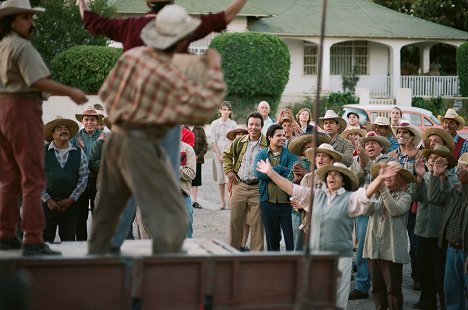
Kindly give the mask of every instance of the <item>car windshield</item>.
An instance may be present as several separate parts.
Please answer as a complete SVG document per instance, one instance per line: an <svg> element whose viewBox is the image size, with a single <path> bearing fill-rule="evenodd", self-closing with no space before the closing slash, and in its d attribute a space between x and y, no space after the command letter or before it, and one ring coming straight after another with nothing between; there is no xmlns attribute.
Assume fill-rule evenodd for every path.
<svg viewBox="0 0 468 310"><path fill-rule="evenodd" d="M362 125L364 125L369 121L367 116L366 112L360 109L352 108L344 108L342 116L342 118L346 120L347 123L348 119L348 114L352 112L353 113L357 113L355 114L359 115L359 123Z"/></svg>
<svg viewBox="0 0 468 310"><path fill-rule="evenodd" d="M433 115L431 115L430 118L433 123L437 125L441 126L441 124L439 120Z"/></svg>

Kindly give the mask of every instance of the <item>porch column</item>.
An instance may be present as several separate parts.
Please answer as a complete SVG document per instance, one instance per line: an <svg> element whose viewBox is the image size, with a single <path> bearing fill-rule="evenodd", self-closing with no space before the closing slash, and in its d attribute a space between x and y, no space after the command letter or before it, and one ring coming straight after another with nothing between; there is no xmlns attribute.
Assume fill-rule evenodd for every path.
<svg viewBox="0 0 468 310"><path fill-rule="evenodd" d="M419 45L420 57L420 70L421 70L420 74L424 74L427 73L430 69L430 51L432 47L434 44L425 45L427 44L423 45Z"/></svg>
<svg viewBox="0 0 468 310"><path fill-rule="evenodd" d="M401 61L400 52L403 45L401 44L392 44L391 48L391 52L392 62L391 66L392 88L392 92L391 96L394 97L398 94L398 90L400 89L401 67Z"/></svg>
<svg viewBox="0 0 468 310"><path fill-rule="evenodd" d="M322 79L322 90L328 91L330 86L330 52L332 44L331 42L325 39L324 41L323 52L323 58Z"/></svg>

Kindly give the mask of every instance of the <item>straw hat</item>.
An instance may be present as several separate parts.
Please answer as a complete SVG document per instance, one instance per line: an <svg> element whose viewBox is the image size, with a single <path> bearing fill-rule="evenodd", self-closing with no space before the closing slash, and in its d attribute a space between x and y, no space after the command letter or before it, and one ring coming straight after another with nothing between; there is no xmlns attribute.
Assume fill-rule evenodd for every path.
<svg viewBox="0 0 468 310"><path fill-rule="evenodd" d="M439 145L435 145L434 149L424 149L423 148L422 153L426 160L428 160L431 154L436 154L448 160L448 169L450 169L456 166L457 166L458 160L446 146Z"/></svg>
<svg viewBox="0 0 468 310"><path fill-rule="evenodd" d="M372 131L373 129L373 125L386 126L391 127L391 125L389 120L387 117L379 116L375 118L374 122L369 122L366 124L366 128L368 131Z"/></svg>
<svg viewBox="0 0 468 310"><path fill-rule="evenodd" d="M99 123L100 122L101 122L104 117L104 115L100 113L92 107L88 106L81 114L75 114L75 118L80 122L82 122L82 118L85 116L93 116L97 117Z"/></svg>
<svg viewBox="0 0 468 310"><path fill-rule="evenodd" d="M440 115L437 117L440 122L443 123L444 119L451 119L455 120L458 124L458 129L456 130L460 130L464 128L465 122L463 117L458 115L456 111L452 108L449 108L446 112L445 116L442 116Z"/></svg>
<svg viewBox="0 0 468 310"><path fill-rule="evenodd" d="M53 140L52 135L53 132L56 127L60 125L64 125L68 127L70 139L74 137L78 132L79 128L78 124L74 121L70 119L63 118L62 116L56 116L55 119L49 122L44 125L44 138L47 142L51 142Z"/></svg>
<svg viewBox="0 0 468 310"><path fill-rule="evenodd" d="M455 148L455 144L453 140L453 137L446 131L440 128L428 128L423 131L422 136L423 140L429 139L428 138L432 135L436 135L440 137L445 143L451 152L453 152Z"/></svg>
<svg viewBox="0 0 468 310"><path fill-rule="evenodd" d="M416 181L415 177L413 176L411 172L404 168L402 166L399 162L395 161L390 161L383 165L385 166L388 165L394 165L399 167L400 169L398 173L408 182L406 183L412 183ZM376 178L378 175L381 167L381 163L377 163L371 167L370 172L373 178Z"/></svg>
<svg viewBox="0 0 468 310"><path fill-rule="evenodd" d="M312 142L313 134L303 134L295 137L289 142L288 147L289 152L297 156L304 156L303 150L304 146L305 145L311 142ZM317 138L316 145L320 145L324 143L331 143L331 137L327 134L321 133L317 133Z"/></svg>
<svg viewBox="0 0 468 310"><path fill-rule="evenodd" d="M193 32L201 23L200 19L195 19L188 15L185 9L179 5L174 4L165 6L157 15L154 20L148 23L142 30L140 36L145 45L159 49L164 50Z"/></svg>
<svg viewBox="0 0 468 310"><path fill-rule="evenodd" d="M390 143L386 137L379 136L373 131L371 131L367 133L366 136L360 139L359 142L362 147L365 147L365 144L369 141L374 141L378 142L383 149L383 153L387 153L387 152L390 147Z"/></svg>
<svg viewBox="0 0 468 310"><path fill-rule="evenodd" d="M322 128L323 128L323 124L325 120L330 119L336 120L339 125L338 133L344 132L343 131L346 129L347 125L347 121L337 115L335 111L331 110L327 110L324 116L318 119L317 124L319 126Z"/></svg>
<svg viewBox="0 0 468 310"><path fill-rule="evenodd" d="M340 162L342 159L342 153L335 151L333 146L327 143L322 143L319 147L315 148L309 148L304 152L309 161L313 162L315 159L315 154L320 153L324 153L328 155L332 158L333 158L335 162Z"/></svg>
<svg viewBox="0 0 468 310"><path fill-rule="evenodd" d="M329 172L334 171L338 172L342 175L348 178L351 183L352 184L347 185L348 189L352 191L356 190L359 186L359 180L357 176L343 164L341 163L336 162L331 165L324 166L318 169L317 171L317 175L318 177L321 181L326 183L326 177Z"/></svg>
<svg viewBox="0 0 468 310"><path fill-rule="evenodd" d="M349 128L341 133L341 136L346 139L347 139L350 134L356 133L360 135L361 137L361 138L366 136L367 132L367 130L366 129L362 129L358 127L356 128Z"/></svg>
<svg viewBox="0 0 468 310"><path fill-rule="evenodd" d="M460 168L468 166L468 153L464 153L458 160L458 167Z"/></svg>
<svg viewBox="0 0 468 310"><path fill-rule="evenodd" d="M39 7L32 8L29 1L27 0L9 0L2 2L0 6L0 19L7 16L14 15L20 13L41 13L45 11L45 8Z"/></svg>
<svg viewBox="0 0 468 310"><path fill-rule="evenodd" d="M242 135L248 134L248 129L244 127L240 126L235 127L237 128L231 129L231 130L227 132L226 137L231 141L233 141L238 133L242 133Z"/></svg>
<svg viewBox="0 0 468 310"><path fill-rule="evenodd" d="M415 136L414 140L414 144L417 146L421 141L422 137L420 129L416 126L412 125L408 122L407 121L403 121L397 126L392 126L392 130L395 136L395 138L398 130L399 129L405 129L409 131Z"/></svg>

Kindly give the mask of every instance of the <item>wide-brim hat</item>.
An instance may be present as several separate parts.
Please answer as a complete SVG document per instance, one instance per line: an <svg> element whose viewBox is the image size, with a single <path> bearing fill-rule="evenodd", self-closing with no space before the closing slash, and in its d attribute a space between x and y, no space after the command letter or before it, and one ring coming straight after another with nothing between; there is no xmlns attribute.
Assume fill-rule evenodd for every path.
<svg viewBox="0 0 468 310"><path fill-rule="evenodd" d="M142 30L140 36L145 45L159 49L164 50L185 37L196 29L201 23L200 19L192 18L183 7L175 4L171 4L164 7L157 15L154 20L149 22Z"/></svg>
<svg viewBox="0 0 468 310"><path fill-rule="evenodd" d="M319 126L322 128L323 128L323 124L325 120L330 119L334 119L339 125L338 133L339 133L343 132L346 128L347 127L347 123L346 120L341 117L338 116L335 111L331 110L327 110L324 116L318 119L317 124Z"/></svg>
<svg viewBox="0 0 468 310"><path fill-rule="evenodd" d="M421 142L422 138L421 130L416 126L412 125L409 123L405 121L403 121L397 126L392 126L392 130L395 136L396 137L398 129L405 129L409 131L415 136L414 141L414 143L416 146Z"/></svg>
<svg viewBox="0 0 468 310"><path fill-rule="evenodd" d="M41 13L45 11L45 8L41 7L36 7L32 8L29 1L27 0L9 0L2 2L0 5L0 19L4 17L21 13Z"/></svg>
<svg viewBox="0 0 468 310"><path fill-rule="evenodd" d="M455 120L458 124L458 126L457 131L463 129L465 124L465 121L463 117L459 115L458 114L453 108L449 108L444 116L439 115L437 118L438 118L439 122L443 123L444 119L451 119Z"/></svg>
<svg viewBox="0 0 468 310"><path fill-rule="evenodd" d="M82 122L82 118L85 116L93 116L97 117L98 121L98 122L102 122L102 120L104 117L104 115L98 112L98 111L91 107L87 107L82 113L76 114L75 113L75 118L80 122Z"/></svg>
<svg viewBox="0 0 468 310"><path fill-rule="evenodd" d="M375 178L378 176L380 169L382 165L386 166L387 165L394 165L399 167L400 168L398 173L405 179L407 183L414 183L416 180L412 173L406 169L402 167L402 166L399 162L395 161L390 161L385 164L379 163L376 164L371 167L370 172L372 177Z"/></svg>
<svg viewBox="0 0 468 310"><path fill-rule="evenodd" d="M341 136L346 139L347 139L350 134L356 133L360 135L361 137L365 137L367 133L367 131L366 129L356 128L349 128L341 133Z"/></svg>
<svg viewBox="0 0 468 310"><path fill-rule="evenodd" d="M380 145L383 149L383 153L387 153L388 149L390 148L390 144L389 140L385 137L380 136L375 133L374 131L369 131L366 136L360 139L359 140L360 145L365 148L365 144L369 141L375 141L380 144Z"/></svg>
<svg viewBox="0 0 468 310"><path fill-rule="evenodd" d="M57 117L53 120L49 122L44 125L44 138L47 142L51 142L53 140L52 135L53 132L56 127L60 125L64 125L68 127L69 131L70 139L74 137L78 133L79 129L78 125L75 121L70 119L64 118L61 116L55 116Z"/></svg>
<svg viewBox="0 0 468 310"><path fill-rule="evenodd" d="M359 180L357 176L349 169L343 164L341 163L336 162L331 165L327 165L322 167L317 170L317 175L318 177L321 181L326 183L326 176L329 172L334 171L338 172L344 176L346 176L349 180L351 182L350 187L352 191L356 190L359 186Z"/></svg>
<svg viewBox="0 0 468 310"><path fill-rule="evenodd" d="M376 117L374 121L366 123L366 128L368 131L372 131L374 130L373 126L375 125L391 127L391 124L388 118L387 117L379 116L377 117Z"/></svg>
<svg viewBox="0 0 468 310"><path fill-rule="evenodd" d="M233 129L232 129L226 133L226 137L230 140L233 141L238 133L242 133L242 135L248 134L248 129L244 127L240 126L237 127Z"/></svg>
<svg viewBox="0 0 468 310"><path fill-rule="evenodd" d="M313 138L313 134L303 134L295 137L289 142L288 147L289 152L297 156L304 156L304 149L303 151L304 145L305 145L311 142ZM331 138L328 134L322 133L318 133L317 131L317 137L316 146L325 143L331 143Z"/></svg>
<svg viewBox="0 0 468 310"><path fill-rule="evenodd" d="M309 161L313 162L315 159L315 154L320 153L324 153L328 155L332 158L333 158L335 162L339 162L342 160L343 154L339 152L335 151L332 145L327 143L322 143L319 147L315 148L309 148L304 151L305 155L308 159Z"/></svg>
<svg viewBox="0 0 468 310"><path fill-rule="evenodd" d="M429 139L428 138L432 135L436 135L440 137L443 140L450 151L453 152L455 148L455 144L453 140L453 137L446 131L440 128L428 128L423 131L422 136L423 140Z"/></svg>
<svg viewBox="0 0 468 310"><path fill-rule="evenodd" d="M446 146L439 145L435 145L434 149L424 149L423 148L422 153L426 160L428 160L431 154L436 154L448 160L448 169L450 169L456 166L457 166L458 160Z"/></svg>

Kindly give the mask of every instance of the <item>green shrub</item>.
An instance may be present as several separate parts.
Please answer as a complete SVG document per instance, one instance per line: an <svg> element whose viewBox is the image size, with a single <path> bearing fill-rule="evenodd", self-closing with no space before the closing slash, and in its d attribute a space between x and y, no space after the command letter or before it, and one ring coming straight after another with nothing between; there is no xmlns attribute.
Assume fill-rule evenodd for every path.
<svg viewBox="0 0 468 310"><path fill-rule="evenodd" d="M279 37L267 34L251 32L244 33L224 33L215 37L211 43L210 47L215 49L222 55L222 65L227 86L227 94L226 99L230 101L233 105L234 112L238 115L245 112L255 110L255 105L260 101L265 100L269 102L272 111L272 115L274 115L285 87L289 79L290 59L289 51L287 46Z"/></svg>
<svg viewBox="0 0 468 310"><path fill-rule="evenodd" d="M468 42L466 42L460 46L457 50L456 60L457 64L457 72L458 70L460 92L462 97L468 97Z"/></svg>
<svg viewBox="0 0 468 310"><path fill-rule="evenodd" d="M79 88L88 93L96 93L107 76L116 63L123 50L102 46L76 46L60 53L52 59L51 68L53 78L64 84Z"/></svg>

